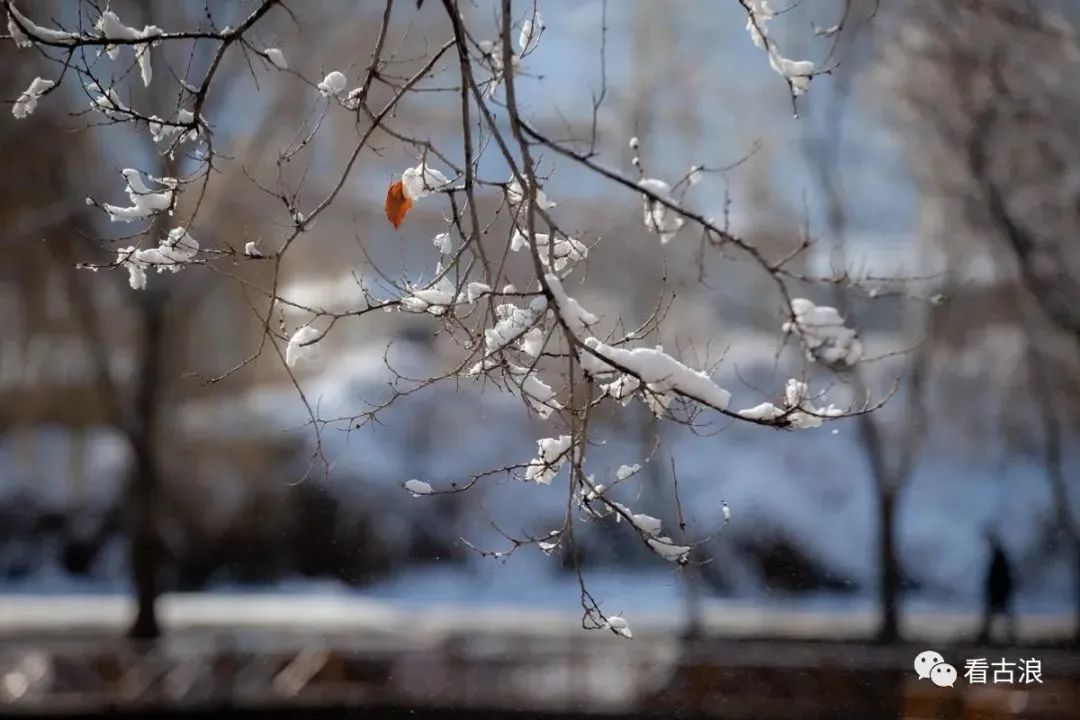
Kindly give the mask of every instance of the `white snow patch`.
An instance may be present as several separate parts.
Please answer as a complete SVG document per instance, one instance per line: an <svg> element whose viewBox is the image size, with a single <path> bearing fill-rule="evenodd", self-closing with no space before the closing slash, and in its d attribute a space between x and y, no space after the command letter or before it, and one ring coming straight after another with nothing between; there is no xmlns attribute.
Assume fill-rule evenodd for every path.
<svg viewBox="0 0 1080 720"><path fill-rule="evenodd" d="M15 118L20 119L24 119L34 112L37 106L38 100L46 91L55 86L55 82L51 80L40 77L36 77L15 102L12 108L12 113Z"/></svg>
<svg viewBox="0 0 1080 720"><path fill-rule="evenodd" d="M425 495L429 495L433 493L433 488L429 483L416 479L410 479L404 483L404 488L417 497Z"/></svg>
<svg viewBox="0 0 1080 720"><path fill-rule="evenodd" d="M556 438L544 438L537 441L538 450L537 457L531 460L526 470L526 479L541 484L550 484L568 458L571 445L571 437L567 435L562 435Z"/></svg>
<svg viewBox="0 0 1080 720"><path fill-rule="evenodd" d="M830 366L851 367L859 361L863 354L863 347L856 331L845 326L845 320L833 306L817 306L810 300L803 298L794 298L791 304L794 320L783 323L782 330L786 333L797 333L801 338L806 349L808 359L816 360Z"/></svg>
<svg viewBox="0 0 1080 720"><path fill-rule="evenodd" d="M345 75L339 71L335 70L330 72L318 83L317 88L324 97L337 96L341 94L345 89L347 84L347 79Z"/></svg>
<svg viewBox="0 0 1080 720"><path fill-rule="evenodd" d="M289 339L286 350L286 364L290 367L294 367L299 360L305 357L309 357L312 352L312 347L315 341L322 337L322 333L313 327L309 326L303 326L296 331Z"/></svg>
<svg viewBox="0 0 1080 720"><path fill-rule="evenodd" d="M414 202L424 198L432 192L440 189L449 183L449 179L441 172L427 166L423 162L415 167L406 169L402 174L403 191L407 198Z"/></svg>
<svg viewBox="0 0 1080 720"><path fill-rule="evenodd" d="M176 179L147 177L167 189L154 191L145 184L139 171L131 168L122 170L122 174L126 182L126 191L132 204L128 207L121 207L109 204L103 204L103 209L109 214L112 221L130 222L134 220L146 218L156 213L169 209L172 204L176 186Z"/></svg>
<svg viewBox="0 0 1080 720"><path fill-rule="evenodd" d="M283 71L288 69L288 65L285 56L280 48L272 47L271 48L267 48L263 51L266 58L270 62L279 70Z"/></svg>

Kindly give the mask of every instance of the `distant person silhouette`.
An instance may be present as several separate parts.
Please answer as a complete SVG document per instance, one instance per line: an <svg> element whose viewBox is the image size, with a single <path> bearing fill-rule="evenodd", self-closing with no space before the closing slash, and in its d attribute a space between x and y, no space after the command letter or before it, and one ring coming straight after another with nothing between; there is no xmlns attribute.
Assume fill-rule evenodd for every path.
<svg viewBox="0 0 1080 720"><path fill-rule="evenodd" d="M981 631L979 637L980 642L986 643L992 640L992 628L994 619L999 615L1004 616L1006 624L1006 638L1010 643L1016 640L1014 610L1013 605L1014 583L1010 564L1002 546L995 535L990 534L986 537L990 548L990 557L985 579L985 604Z"/></svg>

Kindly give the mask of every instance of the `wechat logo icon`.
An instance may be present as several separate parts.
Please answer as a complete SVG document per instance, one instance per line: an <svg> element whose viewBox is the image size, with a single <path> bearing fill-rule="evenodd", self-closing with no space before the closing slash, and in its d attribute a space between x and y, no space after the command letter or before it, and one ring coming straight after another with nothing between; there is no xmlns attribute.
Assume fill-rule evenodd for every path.
<svg viewBox="0 0 1080 720"><path fill-rule="evenodd" d="M953 687L957 678L957 672L954 666L945 662L943 656L935 651L927 650L918 654L914 661L914 667L919 679L928 679L939 687Z"/></svg>

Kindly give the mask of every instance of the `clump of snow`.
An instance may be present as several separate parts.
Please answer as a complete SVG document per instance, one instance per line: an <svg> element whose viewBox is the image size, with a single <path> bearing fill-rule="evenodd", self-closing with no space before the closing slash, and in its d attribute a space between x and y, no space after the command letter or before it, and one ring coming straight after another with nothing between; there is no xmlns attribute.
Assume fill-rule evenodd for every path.
<svg viewBox="0 0 1080 720"><path fill-rule="evenodd" d="M462 302L464 298L458 295L456 286L450 281L440 262L436 267L435 274L437 280L427 287L409 288L411 294L401 299L401 306L403 310L416 313L426 312L438 316L444 315L453 305Z"/></svg>
<svg viewBox="0 0 1080 720"><path fill-rule="evenodd" d="M787 381L784 394L783 407L779 407L770 402L765 402L751 408L738 411L738 415L746 419L769 422L776 421L778 425L795 429L810 429L820 427L824 418L842 416L844 411L832 404L824 408L816 408L809 398L809 387L805 382L792 378Z"/></svg>
<svg viewBox="0 0 1080 720"><path fill-rule="evenodd" d="M538 377L536 371L512 363L507 366L508 371L513 379L519 384L523 397L541 419L547 419L553 411L562 409L562 405L557 401L555 390Z"/></svg>
<svg viewBox="0 0 1080 720"><path fill-rule="evenodd" d="M522 337L520 343L521 350L530 356L534 357L538 357L542 351L545 337L544 333L539 327L534 327L526 332Z"/></svg>
<svg viewBox="0 0 1080 720"><path fill-rule="evenodd" d="M770 402L764 402L756 406L738 411L737 414L744 418L752 420L769 421L775 420L784 414L784 410L776 406Z"/></svg>
<svg viewBox="0 0 1080 720"><path fill-rule="evenodd" d="M428 483L417 479L410 479L404 483L404 488L416 497L433 494L433 487Z"/></svg>
<svg viewBox="0 0 1080 720"><path fill-rule="evenodd" d="M641 466L637 464L630 466L623 464L617 469L616 474L617 479L621 481L625 480L639 471Z"/></svg>
<svg viewBox="0 0 1080 720"><path fill-rule="evenodd" d="M807 90L815 68L815 64L809 60L796 61L783 57L775 52L771 52L769 56L771 67L787 79L794 95L799 96Z"/></svg>
<svg viewBox="0 0 1080 720"><path fill-rule="evenodd" d="M117 249L117 265L126 268L129 274L129 284L132 289L140 290L145 289L147 281L146 271L152 267L159 273L167 271L176 273L194 259L199 249L199 244L183 227L172 229L156 248L141 249L131 246Z"/></svg>
<svg viewBox="0 0 1080 720"><path fill-rule="evenodd" d="M622 616L610 616L607 620L607 627L617 634L628 639L632 639L633 636L628 623Z"/></svg>
<svg viewBox="0 0 1080 720"><path fill-rule="evenodd" d="M345 75L339 71L335 70L330 72L318 83L317 88L324 97L337 96L341 94L345 89L347 84L347 79Z"/></svg>
<svg viewBox="0 0 1080 720"><path fill-rule="evenodd" d="M286 364L290 367L294 367L298 361L306 356L310 356L314 342L321 338L323 334L313 327L305 325L298 329L289 339L286 349Z"/></svg>
<svg viewBox="0 0 1080 720"><path fill-rule="evenodd" d="M192 111L185 109L179 109L176 119L173 123L167 123L154 114L149 120L149 128L151 132L151 136L155 143L160 143L164 141L171 141L179 136L181 142L188 142L194 140L198 137L198 130L194 128L186 128L182 126L193 124L195 119Z"/></svg>
<svg viewBox="0 0 1080 720"><path fill-rule="evenodd" d="M91 99L91 108L96 109L110 119L120 121L133 117L131 110L120 100L114 88L102 89L97 82L91 82L86 85L86 89Z"/></svg>
<svg viewBox="0 0 1080 720"><path fill-rule="evenodd" d="M631 523L644 537L648 546L658 555L669 562L686 563L691 547L674 543L669 537L661 535L662 523L660 519L646 514L634 513L627 507L617 502L613 502L609 504L621 513L618 517L627 517Z"/></svg>
<svg viewBox="0 0 1080 720"><path fill-rule="evenodd" d="M139 250L133 246L129 246L117 249L117 262L118 266L127 268L129 275L129 285L134 290L141 290L145 289L147 281L146 272L146 265L138 260L136 254Z"/></svg>
<svg viewBox="0 0 1080 720"><path fill-rule="evenodd" d="M469 282L466 288L466 299L470 304L475 303L477 299L486 294L491 294L491 287L483 282Z"/></svg>
<svg viewBox="0 0 1080 720"><path fill-rule="evenodd" d="M544 438L537 441L538 450L537 457L530 461L526 469L526 479L541 484L550 484L568 458L571 445L571 437L567 435L562 435L556 438Z"/></svg>
<svg viewBox="0 0 1080 720"><path fill-rule="evenodd" d="M561 533L557 530L552 530L548 536L550 539L545 541L541 541L537 543L538 548L546 555L552 555L558 548L560 544L560 537Z"/></svg>
<svg viewBox="0 0 1080 720"><path fill-rule="evenodd" d="M574 334L579 337L587 331L589 327L599 322L597 317L583 308L576 299L567 295L558 277L553 274L547 274L545 278L556 305L555 309L558 314Z"/></svg>
<svg viewBox="0 0 1080 720"><path fill-rule="evenodd" d="M477 46L481 53L484 61L489 67L492 73L491 79L487 81L483 93L483 97L493 97L505 75L500 44L486 40L477 42ZM520 66L521 62L520 54L511 54L511 71L516 72Z"/></svg>
<svg viewBox="0 0 1080 720"><path fill-rule="evenodd" d="M251 258L261 258L265 257L264 255L258 247L256 241L248 241L244 247L244 255Z"/></svg>
<svg viewBox="0 0 1080 720"><path fill-rule="evenodd" d="M428 166L423 162L415 167L406 169L402 174L403 192L409 200L415 202L428 196L431 192L436 191L445 186L449 183L449 179L441 172Z"/></svg>
<svg viewBox="0 0 1080 720"><path fill-rule="evenodd" d="M659 536L661 529L661 520L652 516L645 514L638 513L631 516L632 522L637 529L648 535Z"/></svg>
<svg viewBox="0 0 1080 720"><path fill-rule="evenodd" d="M433 245L443 254L449 254L452 250L451 235L445 232L437 235L433 238Z"/></svg>
<svg viewBox="0 0 1080 720"><path fill-rule="evenodd" d="M691 547L673 542L670 537L661 535L662 529L662 521L658 518L642 513L635 513L625 506L616 502L610 502L611 507L622 513L617 517L626 517L635 528L644 538L649 548L662 558L668 561L683 564L687 562Z"/></svg>
<svg viewBox="0 0 1080 720"><path fill-rule="evenodd" d="M116 13L110 10L105 10L101 15L96 24L97 29L105 39L130 41L143 40L148 41L132 45L136 59L140 67L140 73L144 86L149 86L152 79L152 70L150 52L153 39L159 37L162 33L161 29L152 25L146 25L142 30L123 24ZM119 45L107 45L106 50L109 57L114 60L119 56Z"/></svg>
<svg viewBox="0 0 1080 720"><path fill-rule="evenodd" d="M808 358L835 367L851 367L862 358L863 348L855 330L845 327L844 320L835 307L825 306L817 306L810 300L803 298L792 299L791 307L794 319L783 324L782 328L785 333L795 332L800 336L806 349Z"/></svg>
<svg viewBox="0 0 1080 720"><path fill-rule="evenodd" d="M8 19L7 28L18 48L32 48L34 39L52 43L71 44L79 38L77 34L49 28L36 24L20 12L13 3L8 3ZM29 32L32 38L21 29L20 25Z"/></svg>
<svg viewBox="0 0 1080 720"><path fill-rule="evenodd" d="M542 264L551 267L557 272L564 272L571 264L581 261L587 256L588 250L586 246L576 239L568 236L560 236L552 243L550 234L542 233L534 233L538 254ZM515 228L510 245L511 250L516 252L523 248L529 247L529 242L525 235Z"/></svg>
<svg viewBox="0 0 1080 720"><path fill-rule="evenodd" d="M532 17L524 22L521 29L518 40L518 45L522 55L534 48L545 28L544 24L538 11L534 11Z"/></svg>
<svg viewBox="0 0 1080 720"><path fill-rule="evenodd" d="M528 190L524 189L515 177L512 177L507 187L507 199L510 204L516 206L528 200ZM541 209L550 209L556 207L557 203L549 200L545 193L541 188L537 188L535 194L536 206ZM526 184L528 180L526 177Z"/></svg>
<svg viewBox="0 0 1080 720"><path fill-rule="evenodd" d="M745 6L748 12L747 30L756 46L765 50L769 57L770 66L787 80L793 96L799 96L807 90L815 68L813 61L795 61L782 56L775 43L769 39L767 24L776 15L766 0L747 0Z"/></svg>
<svg viewBox="0 0 1080 720"><path fill-rule="evenodd" d="M178 227L169 231L167 238L162 241L158 247L139 251L140 260L150 265L156 266L158 272L168 271L176 273L184 264L193 260L199 248L199 244L184 227Z"/></svg>
<svg viewBox="0 0 1080 720"><path fill-rule="evenodd" d="M789 414L787 418L790 426L795 429L810 429L820 427L824 417L835 417L843 414L843 410L832 404L824 408L816 408L809 398L809 389L807 383L793 378L788 380L785 389L785 405Z"/></svg>
<svg viewBox="0 0 1080 720"><path fill-rule="evenodd" d="M664 559L670 562L676 562L682 564L687 562L691 547L674 543L669 537L663 536L654 538L650 538L646 541L650 548Z"/></svg>
<svg viewBox="0 0 1080 720"><path fill-rule="evenodd" d="M601 384L601 388L603 392L624 406L628 405L634 394L641 385L637 378L631 375L624 374L609 383Z"/></svg>
<svg viewBox="0 0 1080 720"><path fill-rule="evenodd" d="M617 372L616 365L627 370L637 379L644 382L648 390L660 396L676 393L707 406L721 410L726 409L730 399L730 392L716 384L705 372L693 370L664 352L661 347L625 349L607 345L595 338L588 338L585 343L600 359L587 352L582 353L582 366L594 376ZM605 358L614 364L604 363Z"/></svg>
<svg viewBox="0 0 1080 720"><path fill-rule="evenodd" d="M263 53L267 60L273 64L277 69L283 71L288 69L288 64L281 49L274 47L264 49Z"/></svg>
<svg viewBox="0 0 1080 720"><path fill-rule="evenodd" d="M495 327L485 329L485 345L488 355L493 354L514 342L526 332L547 309L547 303L545 297L537 297L532 300L528 307L521 308L511 303L500 304L494 309L497 320Z"/></svg>
<svg viewBox="0 0 1080 720"><path fill-rule="evenodd" d="M15 102L12 108L12 113L15 118L19 119L23 119L33 113L37 106L38 101L41 96L55 85L54 81L40 77L36 77Z"/></svg>
<svg viewBox="0 0 1080 720"><path fill-rule="evenodd" d="M649 231L659 235L663 245L669 242L678 232L685 223L683 218L664 204L647 194L643 194L643 208L644 224ZM671 201L671 187L664 181L653 178L647 178L639 181L639 187L655 196Z"/></svg>
<svg viewBox="0 0 1080 720"><path fill-rule="evenodd" d="M662 523L660 519L644 514L638 513L634 513L624 506L618 503L612 504L624 513L630 518L630 522L642 533L651 537L659 537L662 527Z"/></svg>
<svg viewBox="0 0 1080 720"><path fill-rule="evenodd" d="M769 5L768 0L748 0L747 4L748 12L748 17L746 28L751 37L753 43L758 47L764 49L766 46L765 37L767 33L766 24L773 18L775 13Z"/></svg>
<svg viewBox="0 0 1080 720"><path fill-rule="evenodd" d="M121 207L109 204L103 204L103 209L109 214L112 221L130 222L134 220L146 218L156 213L169 209L172 204L176 186L176 179L147 177L167 189L154 191L143 182L141 173L137 170L128 168L121 171L126 183L126 191L132 204L130 207Z"/></svg>

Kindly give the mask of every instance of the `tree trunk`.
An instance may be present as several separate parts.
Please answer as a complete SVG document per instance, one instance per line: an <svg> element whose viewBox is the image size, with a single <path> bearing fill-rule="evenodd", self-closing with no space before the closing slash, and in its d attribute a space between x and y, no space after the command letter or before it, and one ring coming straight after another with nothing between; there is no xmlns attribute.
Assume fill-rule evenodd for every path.
<svg viewBox="0 0 1080 720"><path fill-rule="evenodd" d="M130 510L133 516L129 539L129 559L138 613L127 635L133 639L150 640L160 636L160 628L157 617L156 603L160 590L158 582L158 566L161 553L154 498L156 494L153 481L145 475L143 468L137 468L132 479Z"/></svg>
<svg viewBox="0 0 1080 720"><path fill-rule="evenodd" d="M1075 614L1072 643L1080 646L1080 525L1073 516L1062 454L1063 443L1061 422L1056 413L1055 399L1048 378L1053 376L1051 369L1037 351L1036 340L1029 333L1028 338L1032 381L1042 415L1043 462L1052 495L1059 530L1064 536L1074 562Z"/></svg>
<svg viewBox="0 0 1080 720"><path fill-rule="evenodd" d="M877 636L878 642L894 642L899 639L898 606L900 587L900 576L895 545L895 491L883 488L879 494L879 557L880 577L879 590L881 617Z"/></svg>
<svg viewBox="0 0 1080 720"><path fill-rule="evenodd" d="M128 633L131 638L147 640L157 638L160 634L156 603L160 591L159 571L162 555L158 501L160 482L157 447L158 414L161 402L160 398L164 335L163 331L165 298L162 292L151 292L142 308L142 348L134 404L134 426L128 429L135 462L128 489L129 560L132 583L137 605L137 615Z"/></svg>
<svg viewBox="0 0 1080 720"><path fill-rule="evenodd" d="M1074 587L1075 595L1074 599L1075 605L1074 611L1075 615L1074 622L1074 630L1072 640L1073 649L1080 649L1080 544L1074 548Z"/></svg>

